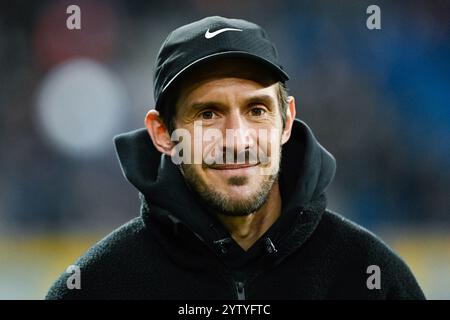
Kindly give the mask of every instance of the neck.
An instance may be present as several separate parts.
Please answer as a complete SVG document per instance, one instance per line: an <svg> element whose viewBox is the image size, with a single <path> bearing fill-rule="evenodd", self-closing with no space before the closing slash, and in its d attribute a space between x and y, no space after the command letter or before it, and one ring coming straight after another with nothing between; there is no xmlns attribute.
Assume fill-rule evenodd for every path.
<svg viewBox="0 0 450 320"><path fill-rule="evenodd" d="M217 217L229 232L234 240L246 251L272 226L281 214L281 197L278 182L275 182L264 205L256 211L246 216L226 216L222 214L218 214Z"/></svg>

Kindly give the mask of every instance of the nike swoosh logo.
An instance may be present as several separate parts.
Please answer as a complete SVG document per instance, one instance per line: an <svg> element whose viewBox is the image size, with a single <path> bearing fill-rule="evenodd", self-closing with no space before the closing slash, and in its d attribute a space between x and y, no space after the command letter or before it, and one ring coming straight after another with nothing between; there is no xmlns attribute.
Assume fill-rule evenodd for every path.
<svg viewBox="0 0 450 320"><path fill-rule="evenodd" d="M205 38L208 39L210 39L216 36L221 33L228 31L242 31L244 30L233 28L225 28L217 30L213 32L210 32L208 27L208 29L205 34Z"/></svg>

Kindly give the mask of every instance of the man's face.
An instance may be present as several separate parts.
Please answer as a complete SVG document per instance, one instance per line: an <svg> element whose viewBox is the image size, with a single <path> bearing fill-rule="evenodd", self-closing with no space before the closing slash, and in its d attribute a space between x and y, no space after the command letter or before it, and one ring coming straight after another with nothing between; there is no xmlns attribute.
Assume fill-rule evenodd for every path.
<svg viewBox="0 0 450 320"><path fill-rule="evenodd" d="M237 76L230 76L227 72L209 72L183 86L176 107L175 128L187 130L190 134L192 149L200 147L202 155L201 163L182 163L181 166L186 182L208 205L221 214L236 216L247 215L259 209L265 202L277 178L280 164L282 124L278 95L278 83L271 81L261 81L253 79L244 72ZM204 133L213 130L222 134L223 139L213 139L207 135L199 136L197 131L201 128ZM267 158L254 155L266 155Z"/></svg>

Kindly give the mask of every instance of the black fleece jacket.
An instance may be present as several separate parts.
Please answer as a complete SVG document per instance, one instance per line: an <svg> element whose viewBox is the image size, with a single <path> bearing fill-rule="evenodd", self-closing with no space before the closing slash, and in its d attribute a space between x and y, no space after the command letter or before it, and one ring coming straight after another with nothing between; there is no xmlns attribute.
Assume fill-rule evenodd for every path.
<svg viewBox="0 0 450 320"><path fill-rule="evenodd" d="M68 289L66 282L71 274L63 273L48 292L46 299L425 299L424 295L407 265L386 245L370 232L326 208L325 190L335 174L335 160L318 142L308 126L296 119L290 140L284 145L279 181L282 199L282 213L276 222L248 251L244 251L230 236L229 232L212 216L197 195L188 188L177 166L155 149L144 128L115 137L116 148L124 175L138 190L142 202L141 215L114 231L87 251L75 264L80 267L81 289ZM373 272L367 274L367 267L377 265L380 271L380 288L369 289L366 282Z"/></svg>

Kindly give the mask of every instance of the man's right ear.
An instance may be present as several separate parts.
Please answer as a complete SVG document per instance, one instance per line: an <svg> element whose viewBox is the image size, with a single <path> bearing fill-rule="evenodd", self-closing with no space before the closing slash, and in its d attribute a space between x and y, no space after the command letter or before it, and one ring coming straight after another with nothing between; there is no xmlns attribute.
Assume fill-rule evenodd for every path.
<svg viewBox="0 0 450 320"><path fill-rule="evenodd" d="M145 125L154 145L156 149L162 153L171 156L171 151L174 146L170 138L170 135L163 121L159 116L159 112L153 109L147 112L145 119Z"/></svg>

